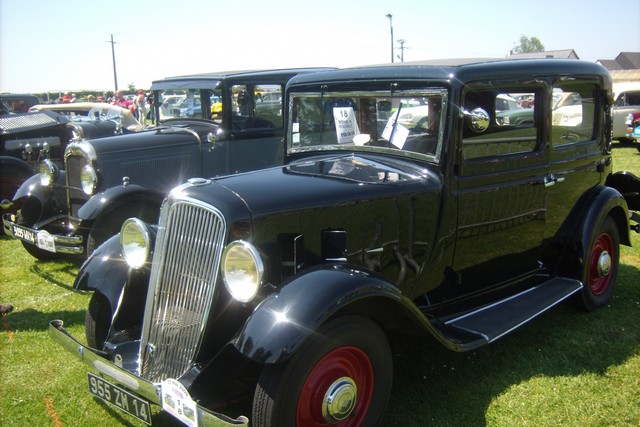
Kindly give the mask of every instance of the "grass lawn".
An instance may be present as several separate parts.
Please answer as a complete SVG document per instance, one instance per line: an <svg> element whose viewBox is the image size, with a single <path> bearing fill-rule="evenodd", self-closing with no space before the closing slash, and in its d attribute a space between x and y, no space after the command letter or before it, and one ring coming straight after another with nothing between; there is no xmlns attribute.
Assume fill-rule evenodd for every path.
<svg viewBox="0 0 640 427"><path fill-rule="evenodd" d="M395 343L394 388L384 426L640 426L640 251L640 235L632 234L634 248L622 247L621 266L614 296L609 305L593 313L580 312L567 304L554 309L507 337L488 347L469 353L453 353L431 339L400 338ZM143 426L126 415L92 398L88 392L86 367L48 338L48 320L63 319L68 330L77 337L84 337L84 315L90 295L73 291L72 285L79 266L72 263L40 262L29 256L19 243L3 235L0 239L0 302L14 304L16 310L1 320L0 335L0 426ZM614 168L640 174L640 153L633 147L614 144ZM154 425L175 425L170 418L155 411L153 418Z"/></svg>

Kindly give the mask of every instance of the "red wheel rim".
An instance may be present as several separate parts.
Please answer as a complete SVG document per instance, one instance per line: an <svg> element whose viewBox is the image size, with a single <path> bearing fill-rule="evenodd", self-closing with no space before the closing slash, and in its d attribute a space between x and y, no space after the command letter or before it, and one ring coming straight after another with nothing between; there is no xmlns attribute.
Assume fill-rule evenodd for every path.
<svg viewBox="0 0 640 427"><path fill-rule="evenodd" d="M345 427L361 425L368 411L373 393L374 382L373 371L369 358L363 351L355 347L345 346L333 350L320 359L309 373L303 385L298 402L296 416L296 425L307 427L337 425ZM346 377L353 381L357 388L357 396L354 407L347 418L340 422L328 422L323 415L323 404L327 392L338 379Z"/></svg>
<svg viewBox="0 0 640 427"><path fill-rule="evenodd" d="M592 249L589 267L589 285L591 293L596 296L603 294L609 286L611 278L611 261L613 260L615 248L611 236L606 233L602 233L595 241ZM608 258L608 267L603 268L603 258Z"/></svg>

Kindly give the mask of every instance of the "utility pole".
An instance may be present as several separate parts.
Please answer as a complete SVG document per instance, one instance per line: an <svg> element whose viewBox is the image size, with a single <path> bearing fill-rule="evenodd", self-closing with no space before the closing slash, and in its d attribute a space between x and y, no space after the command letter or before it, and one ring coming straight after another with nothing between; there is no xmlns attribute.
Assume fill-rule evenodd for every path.
<svg viewBox="0 0 640 427"><path fill-rule="evenodd" d="M394 63L394 41L392 19L392 15L390 14L386 14L388 15L384 15L389 19L390 27L390 31L391 39L390 37L391 43L391 62Z"/></svg>
<svg viewBox="0 0 640 427"><path fill-rule="evenodd" d="M111 38L110 42L107 43L111 43L112 54L113 68L114 81L115 91L114 93L118 91L118 87L116 70L115 51L114 46L116 42L114 42L113 38L113 34L111 34Z"/></svg>
<svg viewBox="0 0 640 427"><path fill-rule="evenodd" d="M404 45L406 42L406 40L404 39L400 39L396 41L400 44L399 50L400 48L401 54L397 57L402 61L400 62L404 62L404 50L409 48L404 46Z"/></svg>

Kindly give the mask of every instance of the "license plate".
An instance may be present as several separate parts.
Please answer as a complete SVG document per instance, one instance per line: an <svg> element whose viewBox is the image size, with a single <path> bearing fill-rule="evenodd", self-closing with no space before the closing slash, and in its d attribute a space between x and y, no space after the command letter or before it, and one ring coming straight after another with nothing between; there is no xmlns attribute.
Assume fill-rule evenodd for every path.
<svg viewBox="0 0 640 427"><path fill-rule="evenodd" d="M37 238L35 232L26 228L21 227L17 225L12 225L13 235L17 238L32 244L36 244Z"/></svg>
<svg viewBox="0 0 640 427"><path fill-rule="evenodd" d="M47 231L43 230L37 232L30 229L13 224L12 227L13 235L17 238L37 246L42 249L51 252L56 252L54 237Z"/></svg>
<svg viewBox="0 0 640 427"><path fill-rule="evenodd" d="M144 422L151 426L151 416L150 407L148 402L109 382L98 376L88 373L89 390L92 395L112 404L123 411Z"/></svg>

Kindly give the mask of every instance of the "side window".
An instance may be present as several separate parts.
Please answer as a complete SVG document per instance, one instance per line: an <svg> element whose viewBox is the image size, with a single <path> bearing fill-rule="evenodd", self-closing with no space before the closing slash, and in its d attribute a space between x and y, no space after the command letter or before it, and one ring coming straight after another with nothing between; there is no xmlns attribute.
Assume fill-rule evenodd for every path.
<svg viewBox="0 0 640 427"><path fill-rule="evenodd" d="M283 109L282 88L280 85L267 84L263 85L233 85L231 88L232 110L232 125L234 130L239 131L255 129L264 129L281 128L283 125L283 120L282 113Z"/></svg>
<svg viewBox="0 0 640 427"><path fill-rule="evenodd" d="M478 159L527 153L535 151L537 146L538 122L538 107L536 101L540 98L538 92L529 89L507 88L503 90L471 91L465 94L464 107L463 154L466 159Z"/></svg>
<svg viewBox="0 0 640 427"><path fill-rule="evenodd" d="M595 83L572 81L570 82L559 82L554 85L552 99L552 118L551 139L553 146L585 141L594 140L596 122L595 117L595 95L596 87Z"/></svg>

